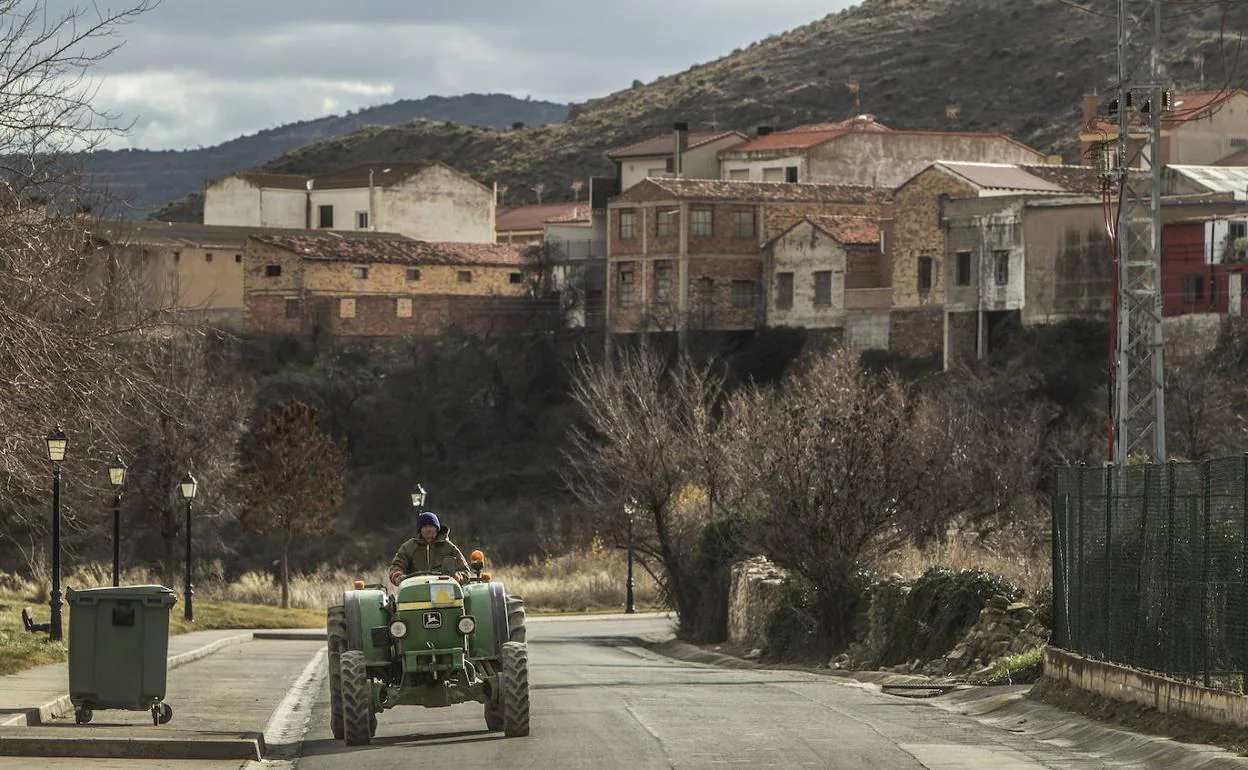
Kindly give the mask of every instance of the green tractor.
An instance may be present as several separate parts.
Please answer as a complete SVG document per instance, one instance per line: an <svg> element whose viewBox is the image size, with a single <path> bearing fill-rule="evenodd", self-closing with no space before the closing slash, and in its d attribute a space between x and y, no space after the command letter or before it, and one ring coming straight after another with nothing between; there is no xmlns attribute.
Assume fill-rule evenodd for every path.
<svg viewBox="0 0 1248 770"><path fill-rule="evenodd" d="M382 586L355 582L355 590L344 592L342 604L329 608L327 619L330 693L330 720L333 736L349 745L367 745L377 730L377 714L399 705L442 707L473 701L483 704L486 728L513 737L529 735L529 694L524 605L520 596L506 596L503 583L484 573L484 555L475 550L468 559L473 573L461 584L448 572L407 574L393 596Z"/></svg>

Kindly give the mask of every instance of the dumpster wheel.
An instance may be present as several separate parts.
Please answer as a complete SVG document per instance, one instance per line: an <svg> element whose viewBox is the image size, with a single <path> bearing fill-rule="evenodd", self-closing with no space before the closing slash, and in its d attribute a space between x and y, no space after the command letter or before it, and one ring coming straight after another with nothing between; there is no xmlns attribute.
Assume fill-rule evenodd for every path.
<svg viewBox="0 0 1248 770"><path fill-rule="evenodd" d="M74 715L76 724L85 724L90 722L93 716L93 710L88 706L85 705L80 707L75 708Z"/></svg>
<svg viewBox="0 0 1248 770"><path fill-rule="evenodd" d="M172 707L165 703L161 703L152 706L153 726L166 724L171 721L173 712Z"/></svg>

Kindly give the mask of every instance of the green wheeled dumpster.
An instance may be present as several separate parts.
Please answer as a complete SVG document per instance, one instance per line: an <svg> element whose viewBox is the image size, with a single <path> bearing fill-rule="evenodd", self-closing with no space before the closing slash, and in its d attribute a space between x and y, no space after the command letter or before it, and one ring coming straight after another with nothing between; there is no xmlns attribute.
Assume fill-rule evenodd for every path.
<svg viewBox="0 0 1248 770"><path fill-rule="evenodd" d="M70 609L68 663L70 698L75 710L75 721L80 724L90 722L94 709L151 710L154 724L166 724L172 717L172 708L163 702L166 692L168 643L170 611L177 600L172 589L157 585L141 585L78 590L68 589L67 599Z"/></svg>

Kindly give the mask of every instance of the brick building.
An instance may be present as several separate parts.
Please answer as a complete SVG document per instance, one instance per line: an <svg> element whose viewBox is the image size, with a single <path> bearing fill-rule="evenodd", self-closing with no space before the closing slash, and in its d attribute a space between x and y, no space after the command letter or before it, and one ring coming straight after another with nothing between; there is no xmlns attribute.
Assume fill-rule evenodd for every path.
<svg viewBox="0 0 1248 770"><path fill-rule="evenodd" d="M766 322L762 297L763 266L762 245L807 216L889 216L891 196L888 191L860 186L799 184L651 178L635 185L608 204L607 328L614 333L703 330L738 331L757 328Z"/></svg>
<svg viewBox="0 0 1248 770"><path fill-rule="evenodd" d="M434 243L417 241L393 234L328 234L317 230L297 233L253 236L244 247L244 298L248 332L339 337L379 337L436 335L455 327L469 332L512 331L524 327L536 305L528 296L521 245L468 243Z"/></svg>

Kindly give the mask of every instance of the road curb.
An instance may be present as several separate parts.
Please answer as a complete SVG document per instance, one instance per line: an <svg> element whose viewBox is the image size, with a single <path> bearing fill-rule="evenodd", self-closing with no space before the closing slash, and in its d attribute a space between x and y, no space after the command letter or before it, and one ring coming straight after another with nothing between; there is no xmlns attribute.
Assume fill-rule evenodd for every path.
<svg viewBox="0 0 1248 770"><path fill-rule="evenodd" d="M252 637L256 640L307 641L327 641L327 632L320 630L274 630L270 631L255 631Z"/></svg>
<svg viewBox="0 0 1248 770"><path fill-rule="evenodd" d="M27 709L23 713L12 716L0 721L0 727L29 726L37 726L59 718L66 718L73 715L74 709L69 695L65 694L55 699ZM167 658L167 669L171 670L199 660L226 647L251 641L255 635L251 632L222 638L196 649Z"/></svg>
<svg viewBox="0 0 1248 770"><path fill-rule="evenodd" d="M259 733L233 736L210 735L199 737L180 736L162 737L78 737L64 734L53 736L0 734L0 756L82 758L189 760L262 760L264 752L264 737ZM40 727L45 731L59 728Z"/></svg>

